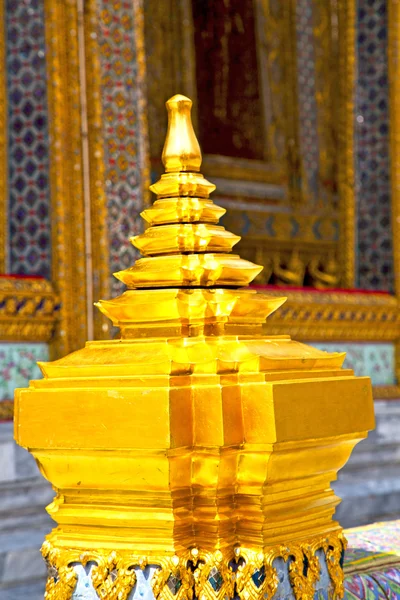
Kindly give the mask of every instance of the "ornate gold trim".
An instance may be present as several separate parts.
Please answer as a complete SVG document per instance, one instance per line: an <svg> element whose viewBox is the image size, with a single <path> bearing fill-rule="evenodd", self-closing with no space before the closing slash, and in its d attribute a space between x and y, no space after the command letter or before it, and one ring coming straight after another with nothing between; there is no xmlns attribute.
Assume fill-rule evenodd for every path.
<svg viewBox="0 0 400 600"><path fill-rule="evenodd" d="M355 178L354 153L354 112L355 108L354 97L356 57L355 53L356 43L356 3L352 0L341 0L337 2L338 14L338 20L339 74L338 83L341 100L341 109L338 113L338 184L340 221L341 225L340 232L340 243L338 247L340 265L343 265L342 286L350 288L354 288L355 278Z"/></svg>
<svg viewBox="0 0 400 600"><path fill-rule="evenodd" d="M151 206L151 195L149 191L149 187L151 182L150 171L150 155L148 129L147 110L146 68L145 42L144 25L144 15L143 0L133 0L133 6L135 29L135 37L137 68L137 82L139 125L139 133L138 137L139 151L139 155L141 166L141 190L144 208Z"/></svg>
<svg viewBox="0 0 400 600"><path fill-rule="evenodd" d="M400 264L400 129L400 112L399 108L400 88L399 71L400 49L400 5L397 0L388 0L388 41L387 48L388 56L389 88L390 100L389 104L390 114L390 135L391 187L392 220L393 242L393 259L395 270L395 292L397 297L400 297L400 278L397 269Z"/></svg>
<svg viewBox="0 0 400 600"><path fill-rule="evenodd" d="M400 337L400 317L399 302L395 297L384 294L373 294L337 292L301 291L292 291L286 287L266 290L267 294L273 296L287 296L287 301L279 310L269 317L264 327L266 332L271 335L289 334L295 339L311 341L389 341L396 342Z"/></svg>
<svg viewBox="0 0 400 600"><path fill-rule="evenodd" d="M373 396L375 400L400 400L400 385L391 385L386 386L382 385L383 386L373 386Z"/></svg>
<svg viewBox="0 0 400 600"><path fill-rule="evenodd" d="M210 552L193 548L174 556L140 555L106 550L86 551L56 548L47 540L42 547L42 554L50 569L46 587L45 600L71 600L77 578L72 563L96 563L91 572L92 582L100 597L109 600L126 600L137 581L134 567L145 569L148 564L159 566L152 579L151 584L155 600L190 600L194 597L204 600L214 600L233 599L237 593L241 600L256 600L260 597L271 600L278 588L279 580L277 571L273 564L276 558L282 558L286 562L291 558L289 565L289 578L296 600L312 599L320 574L320 564L316 552L322 548L325 554L328 572L333 589L333 598L342 598L344 591L344 576L341 564L341 557L347 543L342 531L325 536L283 546L270 547L264 551L241 548L218 550ZM176 594L172 593L168 583L171 577L177 582ZM215 586L210 580L216 577Z"/></svg>
<svg viewBox="0 0 400 600"><path fill-rule="evenodd" d="M296 18L296 0L289 0L278 4L282 13L282 36L280 40L280 52L284 75L283 80L287 82L285 86L283 102L285 106L284 113L286 138L285 142L287 178L290 202L295 207L303 204L302 189L302 163L300 155L299 124L299 110L297 89L298 85L297 81ZM271 0L268 0L271 12L273 4Z"/></svg>
<svg viewBox="0 0 400 600"><path fill-rule="evenodd" d="M396 297L400 299L400 183L400 134L399 130L400 124L399 96L400 92L399 70L400 50L400 4L395 0L388 0L388 41L387 45L388 59L389 92L390 136L390 156L391 196L391 212L393 244L394 285ZM400 383L400 337L396 344L396 362L395 366L396 380ZM390 390L388 394L395 394L395 390ZM400 398L400 392L395 396L387 396Z"/></svg>
<svg viewBox="0 0 400 600"><path fill-rule="evenodd" d="M53 272L52 278L61 302L60 319L52 349L53 354L57 356L63 355L83 346L86 340L87 324L86 290L82 283L86 278L83 184L82 171L82 155L78 33L78 19L76 1L70 0L59 2L44 0L47 55L49 121L50 133L50 185L51 193Z"/></svg>
<svg viewBox="0 0 400 600"><path fill-rule="evenodd" d="M224 178L231 180L235 180L264 183L269 184L283 184L284 173L280 167L276 164L268 163L264 161L228 157L220 155L213 155L209 154L204 156L203 165L203 170L207 173L207 177L214 178L212 177Z"/></svg>
<svg viewBox="0 0 400 600"><path fill-rule="evenodd" d="M332 34L334 30L332 19L336 17L335 8L331 0L313 0L312 7L314 14L313 32L315 41L314 50L315 54L316 90L315 99L317 107L317 117L319 160L319 184L324 187L324 191L328 196L329 206L335 206L334 198L335 194L334 185L329 189L325 183L330 182L335 183L337 175L337 152L335 108L336 101L335 94L336 78L332 75L338 72L338 52L337 43Z"/></svg>
<svg viewBox="0 0 400 600"><path fill-rule="evenodd" d="M99 597L109 600L127 600L130 591L136 583L136 574L127 561L120 557L118 557L116 552L112 552L108 557L102 556L97 560L98 564L93 568L92 575L92 579L94 587ZM115 577L115 572L118 575Z"/></svg>
<svg viewBox="0 0 400 600"><path fill-rule="evenodd" d="M29 341L38 342L49 342L53 335L57 320L57 298L49 281L39 278L0 277L0 341L25 342Z"/></svg>
<svg viewBox="0 0 400 600"><path fill-rule="evenodd" d="M105 188L105 158L103 134L102 96L101 76L100 49L98 42L98 27L97 4L96 0L88 0L84 5L85 62L86 68L87 105L90 183L91 217L92 257L93 265L93 297L97 299L110 294L109 257L108 245L107 210L107 198ZM94 339L110 338L110 324L96 310L93 315L94 321Z"/></svg>
<svg viewBox="0 0 400 600"><path fill-rule="evenodd" d="M52 547L46 541L42 547L42 555L48 566L48 576L46 584L44 600L71 600L77 581L77 575L73 567L69 567L70 557L70 553L64 553L57 549Z"/></svg>
<svg viewBox="0 0 400 600"><path fill-rule="evenodd" d="M6 53L5 8L5 1L0 0L0 22L2 25L2 34L0 37L0 63L1 67L0 86L0 201L1 205L0 212L0 273L5 273L7 269L7 226L8 204L8 163L7 116L7 86L6 79L7 75L6 60Z"/></svg>
<svg viewBox="0 0 400 600"><path fill-rule="evenodd" d="M12 400L4 400L0 401L0 421L8 421L13 420L14 410L14 401Z"/></svg>

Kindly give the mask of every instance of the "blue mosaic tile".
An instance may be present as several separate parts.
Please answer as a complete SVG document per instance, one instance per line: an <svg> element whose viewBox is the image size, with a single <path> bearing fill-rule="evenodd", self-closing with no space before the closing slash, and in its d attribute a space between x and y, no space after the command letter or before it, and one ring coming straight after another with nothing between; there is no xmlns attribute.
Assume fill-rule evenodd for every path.
<svg viewBox="0 0 400 600"><path fill-rule="evenodd" d="M51 245L49 181L48 125L45 50L44 11L41 0L27 0L23 1L7 0L6 5L7 99L8 103L9 217L9 245L8 272L19 274L41 275L49 279L51 270Z"/></svg>
<svg viewBox="0 0 400 600"><path fill-rule="evenodd" d="M358 252L357 259L357 288L393 292L394 280L391 231L390 165L389 148L388 77L387 44L387 13L386 0L359 0L358 7L357 36L358 66L356 96L356 125L357 221Z"/></svg>

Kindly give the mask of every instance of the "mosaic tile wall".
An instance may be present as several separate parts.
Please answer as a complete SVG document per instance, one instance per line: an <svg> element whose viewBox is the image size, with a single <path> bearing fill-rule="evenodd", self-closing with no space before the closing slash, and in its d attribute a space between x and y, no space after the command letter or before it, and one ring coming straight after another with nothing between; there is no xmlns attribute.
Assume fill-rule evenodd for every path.
<svg viewBox="0 0 400 600"><path fill-rule="evenodd" d="M9 202L9 243L8 272L19 274L34 274L49 278L51 269L50 214L50 203L48 177L49 164L46 89L45 43L43 0L6 0L6 37L8 116Z"/></svg>
<svg viewBox="0 0 400 600"><path fill-rule="evenodd" d="M305 192L307 200L318 198L319 145L318 141L316 91L314 38L313 27L314 23L313 14L313 0L297 0L296 5L296 60L298 76L298 85L297 89L299 108L299 120L300 148L302 164L302 176L305 180Z"/></svg>
<svg viewBox="0 0 400 600"><path fill-rule="evenodd" d="M130 267L140 254L129 242L129 237L141 232L142 222L138 215L142 209L139 134L139 120L138 105L140 101L137 83L137 66L135 44L135 25L133 15L133 5L131 1L98 0L99 29L98 34L101 56L103 112L104 122L104 139L106 159L106 190L108 202L108 213L110 249L110 273ZM124 284L112 278L112 296L121 293Z"/></svg>
<svg viewBox="0 0 400 600"><path fill-rule="evenodd" d="M394 281L391 235L390 165L389 152L388 76L387 47L387 0L358 0L358 70L356 100L356 146L357 198L358 220L357 228L358 244L358 269L357 288L393 292Z"/></svg>
<svg viewBox="0 0 400 600"><path fill-rule="evenodd" d="M39 379L42 377L40 369L37 365L37 361L45 361L49 360L48 345L43 343L0 343L0 401L5 400L12 400L14 396L14 389L21 387L26 387L31 379Z"/></svg>
<svg viewBox="0 0 400 600"><path fill-rule="evenodd" d="M356 376L370 376L373 385L395 385L395 357L393 344L387 343L332 343L328 342L324 343L316 343L312 342L310 345L329 352L346 352L346 358L343 367L353 369Z"/></svg>

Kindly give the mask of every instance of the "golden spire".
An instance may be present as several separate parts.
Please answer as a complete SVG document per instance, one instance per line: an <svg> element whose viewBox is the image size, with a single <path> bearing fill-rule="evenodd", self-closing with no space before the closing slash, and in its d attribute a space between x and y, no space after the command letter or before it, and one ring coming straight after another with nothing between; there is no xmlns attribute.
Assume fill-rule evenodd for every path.
<svg viewBox="0 0 400 600"><path fill-rule="evenodd" d="M150 189L157 195L157 200L151 208L144 211L141 215L151 226L142 234L131 239L132 243L140 250L145 257L137 261L134 266L115 274L128 288L215 287L239 287L248 285L263 268L229 253L240 238L216 224L225 211L209 200L209 195L216 188L200 174L201 152L191 121L191 100L181 95L176 95L166 102L168 114L168 130L162 156L166 172Z"/></svg>
<svg viewBox="0 0 400 600"><path fill-rule="evenodd" d="M162 155L162 159L166 172L200 171L202 159L200 147L194 131L191 119L191 113L192 101L183 95L177 94L168 100L166 103L168 114L168 129Z"/></svg>
<svg viewBox="0 0 400 600"><path fill-rule="evenodd" d="M192 337L206 335L261 333L262 324L286 299L257 294L255 290L244 289L263 268L231 253L233 246L241 239L216 224L226 210L216 205L208 197L215 188L199 171L201 166L201 151L193 129L190 113L192 102L182 95L176 95L166 103L168 114L168 130L163 152L163 160L166 171L150 189L157 195L157 201L141 215L151 225L145 232L130 239L144 256L131 267L114 275L125 283L129 290L115 299L98 301L97 306L121 331L122 339L140 337Z"/></svg>

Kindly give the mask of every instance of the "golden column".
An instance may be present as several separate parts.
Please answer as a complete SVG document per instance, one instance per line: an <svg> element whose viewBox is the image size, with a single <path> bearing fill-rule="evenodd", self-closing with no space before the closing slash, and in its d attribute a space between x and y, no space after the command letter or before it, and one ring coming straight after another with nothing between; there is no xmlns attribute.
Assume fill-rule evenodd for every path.
<svg viewBox="0 0 400 600"><path fill-rule="evenodd" d="M35 456L42 473L53 485L57 496L47 510L57 524L42 548L50 569L46 592L46 599L97 598L112 600L152 596L161 600L220 600L237 596L244 600L267 600L291 590L297 600L312 598L315 590L328 588L332 598L343 597L342 553L345 543L341 528L332 518L338 500L330 486L356 444L375 426L370 381L342 368L344 353L326 353L291 340L289 336L269 336L265 319L285 301L245 288L262 268L229 252L240 239L216 224L225 211L208 198L215 187L200 174L201 152L190 121L191 100L178 94L167 102L169 122L163 157L166 172L152 188L158 200L142 214L151 227L131 241L145 255L130 268L115 274L129 289L115 300L98 302L99 309L122 331L120 340L87 342L85 348L54 362L40 364L44 378L16 392L15 439Z"/></svg>

